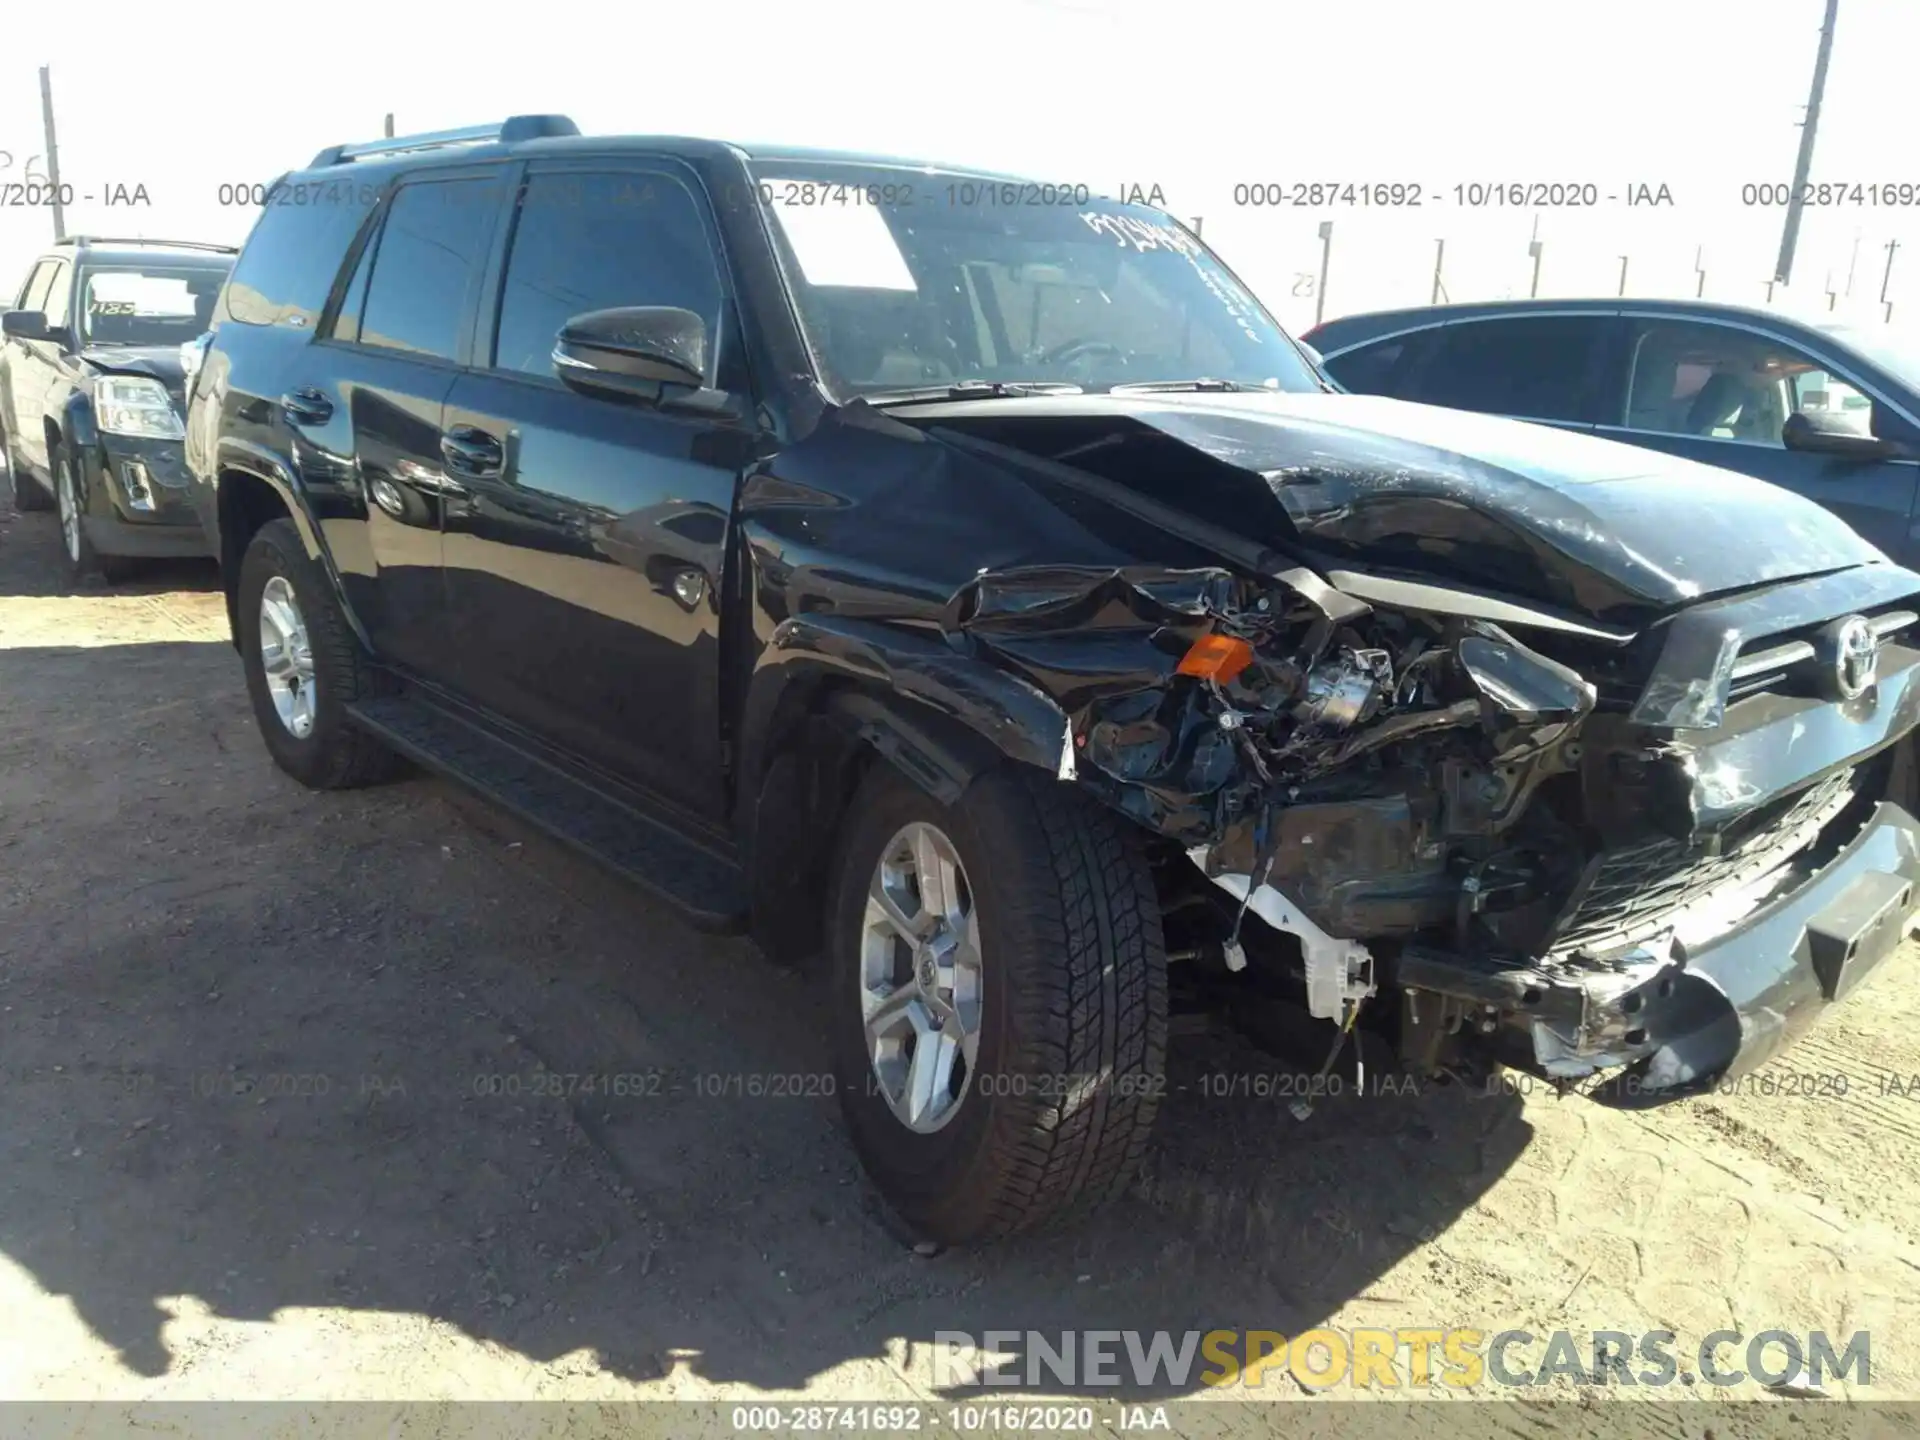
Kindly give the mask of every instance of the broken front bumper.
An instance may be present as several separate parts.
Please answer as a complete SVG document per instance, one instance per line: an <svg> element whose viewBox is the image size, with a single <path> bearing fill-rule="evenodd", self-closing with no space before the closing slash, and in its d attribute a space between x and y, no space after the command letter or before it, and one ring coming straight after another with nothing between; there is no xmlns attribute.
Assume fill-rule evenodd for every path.
<svg viewBox="0 0 1920 1440"><path fill-rule="evenodd" d="M1881 802L1851 841L1804 881L1762 904L1725 932L1696 945L1653 954L1645 950L1588 972L1477 968L1460 957L1416 949L1400 956L1397 980L1416 1002L1423 991L1468 1002L1485 1016L1474 1028L1513 1037L1516 1026L1524 1030L1534 1068L1549 1077L1575 1079L1625 1067L1617 1082L1595 1093L1603 1102L1627 1104L1669 1099L1750 1072L1792 1044L1829 1004L1843 999L1900 945L1920 900L1920 823L1896 805Z"/></svg>

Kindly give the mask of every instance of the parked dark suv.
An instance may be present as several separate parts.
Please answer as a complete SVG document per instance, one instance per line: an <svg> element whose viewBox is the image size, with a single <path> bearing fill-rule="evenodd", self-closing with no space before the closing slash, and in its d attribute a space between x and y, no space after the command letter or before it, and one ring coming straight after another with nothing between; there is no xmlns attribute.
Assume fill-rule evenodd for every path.
<svg viewBox="0 0 1920 1440"><path fill-rule="evenodd" d="M1077 188L873 158L663 138L584 139L561 117L521 117L499 127L333 148L278 183L222 297L188 422L189 462L265 745L285 771L316 788L382 779L404 756L457 777L715 926L747 928L777 958L820 956L836 1093L868 1172L917 1231L945 1241L1005 1233L1114 1194L1142 1153L1162 1089L1170 1006L1295 1017L1326 1058L1298 1087L1308 1104L1355 1094L1362 1050L1423 1076L1485 1077L1500 1062L1617 1100L1676 1096L1769 1058L1896 948L1915 907L1920 825L1886 796L1898 740L1920 720L1920 581L1811 502L1732 473L1498 419L1333 392L1251 295L1177 220Z"/></svg>
<svg viewBox="0 0 1920 1440"><path fill-rule="evenodd" d="M36 261L0 323L0 446L12 473L16 505L23 510L59 509L66 559L77 574L96 572L110 581L125 577L143 558L205 555L204 537L187 497L182 450L183 346L207 329L217 293L233 263L234 247L191 243L76 237L61 242Z"/></svg>
<svg viewBox="0 0 1920 1440"><path fill-rule="evenodd" d="M1920 337L1884 327L1796 319L1787 314L1694 300L1593 299L1492 302L1342 316L1307 333L1330 374L1348 390L1513 416L1603 436L1746 473L1798 492L1838 512L1879 548L1904 565L1920 559Z"/></svg>

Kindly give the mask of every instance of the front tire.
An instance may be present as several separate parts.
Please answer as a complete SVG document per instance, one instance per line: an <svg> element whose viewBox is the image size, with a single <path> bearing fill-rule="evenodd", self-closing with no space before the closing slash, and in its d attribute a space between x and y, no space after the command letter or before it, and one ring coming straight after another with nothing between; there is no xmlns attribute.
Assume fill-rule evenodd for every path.
<svg viewBox="0 0 1920 1440"><path fill-rule="evenodd" d="M110 585L124 581L137 571L139 563L131 558L100 554L85 533L85 509L71 461L62 445L49 448L49 468L53 475L56 507L59 513L62 545L72 579L77 583L96 576Z"/></svg>
<svg viewBox="0 0 1920 1440"><path fill-rule="evenodd" d="M830 932L829 999L837 1089L857 1153L884 1197L917 1235L946 1244L990 1239L1079 1217L1122 1192L1144 1154L1165 1081L1167 998L1164 944L1152 877L1137 837L1117 816L1061 782L1011 769L983 774L948 808L880 762L861 785L845 832Z"/></svg>
<svg viewBox="0 0 1920 1440"><path fill-rule="evenodd" d="M403 768L400 758L349 721L345 706L386 689L386 678L370 664L347 624L322 566L307 557L298 530L290 519L270 521L255 534L243 557L238 582L238 633L250 698L263 739L278 766L302 783L317 790L353 788L389 780Z"/></svg>

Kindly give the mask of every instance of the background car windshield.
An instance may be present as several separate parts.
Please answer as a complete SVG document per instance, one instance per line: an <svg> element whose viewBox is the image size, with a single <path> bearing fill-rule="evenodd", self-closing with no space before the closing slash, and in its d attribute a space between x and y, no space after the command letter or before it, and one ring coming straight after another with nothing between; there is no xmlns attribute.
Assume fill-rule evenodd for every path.
<svg viewBox="0 0 1920 1440"><path fill-rule="evenodd" d="M1093 391L1121 384L1207 378L1299 392L1321 389L1311 367L1258 302L1188 231L1160 211L1088 198L1085 190L852 165L768 163L755 174L805 330L829 390L840 397L969 381L1072 383Z"/></svg>
<svg viewBox="0 0 1920 1440"><path fill-rule="evenodd" d="M218 291L226 275L222 270L204 267L171 269L152 267L92 268L85 273L80 319L82 343L94 345L161 346L181 344L208 329Z"/></svg>

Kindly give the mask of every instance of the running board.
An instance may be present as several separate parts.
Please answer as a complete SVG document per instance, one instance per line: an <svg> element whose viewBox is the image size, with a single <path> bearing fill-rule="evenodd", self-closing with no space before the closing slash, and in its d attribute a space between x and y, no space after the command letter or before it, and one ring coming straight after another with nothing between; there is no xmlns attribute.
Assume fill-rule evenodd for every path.
<svg viewBox="0 0 1920 1440"><path fill-rule="evenodd" d="M705 930L737 933L746 927L748 887L738 866L682 836L667 824L611 797L504 739L419 697L403 695L370 699L347 706L350 719L407 758L462 785L674 906L690 924Z"/></svg>

